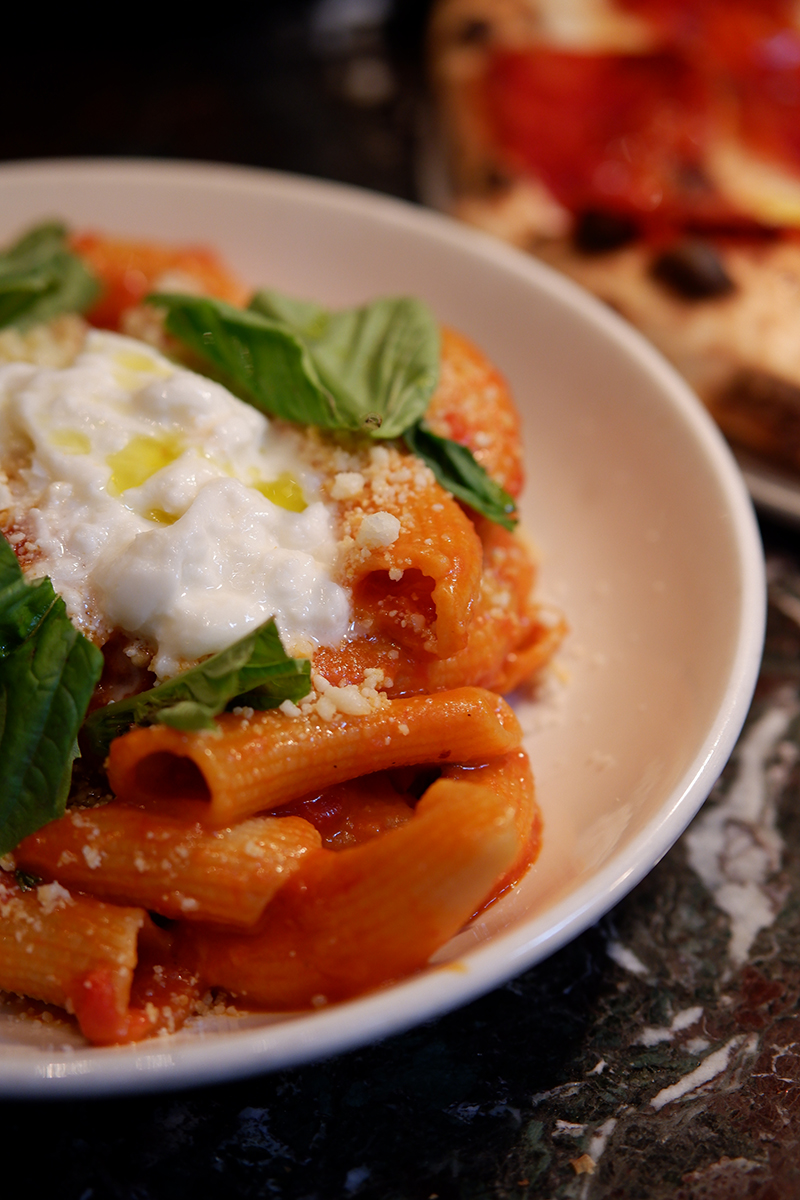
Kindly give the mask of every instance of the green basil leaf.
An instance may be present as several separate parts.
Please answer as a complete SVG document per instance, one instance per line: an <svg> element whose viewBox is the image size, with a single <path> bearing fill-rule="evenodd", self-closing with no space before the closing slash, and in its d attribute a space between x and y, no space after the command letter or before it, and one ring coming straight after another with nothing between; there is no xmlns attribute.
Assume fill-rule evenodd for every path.
<svg viewBox="0 0 800 1200"><path fill-rule="evenodd" d="M162 710L157 714L157 721L184 732L219 731L208 706L199 703L191 700L184 700Z"/></svg>
<svg viewBox="0 0 800 1200"><path fill-rule="evenodd" d="M295 422L326 428L362 432L377 438L395 438L424 413L438 378L439 332L431 313L420 301L406 298L380 300L358 309L332 313L315 304L291 300L271 292L260 292L245 311L214 299L176 294L153 294L147 300L167 309L166 329L227 375L246 398L268 413Z"/></svg>
<svg viewBox="0 0 800 1200"><path fill-rule="evenodd" d="M405 432L404 439L408 448L428 465L441 485L468 506L509 530L513 529L517 521L515 501L485 470L477 461L470 450L461 444L433 433L424 422L419 422Z"/></svg>
<svg viewBox="0 0 800 1200"><path fill-rule="evenodd" d="M105 755L112 740L124 733L133 725L163 722L186 731L213 728L213 718L239 697L245 696L253 708L257 706L248 698L255 694L261 701L259 708L274 708L287 699L297 702L310 691L310 662L291 658L284 651L274 620L270 619L254 631L187 672L152 689L94 711L87 720L85 730L92 748L100 757Z"/></svg>
<svg viewBox="0 0 800 1200"><path fill-rule="evenodd" d="M78 756L77 735L104 663L101 652L79 633L70 622L62 599L55 600L30 636L0 660L0 761L3 765L3 786L0 795L0 855L11 851L21 839L64 812L71 780L73 760Z"/></svg>
<svg viewBox="0 0 800 1200"><path fill-rule="evenodd" d="M4 276L0 273L0 329L18 323L22 323L26 315L35 308L36 302L45 298L51 290L52 281L47 272L39 271L15 275L11 274Z"/></svg>
<svg viewBox="0 0 800 1200"><path fill-rule="evenodd" d="M63 223L56 221L43 222L29 230L0 255L0 260L9 262L16 267L25 268L44 265L54 253L63 248L67 235L67 228Z"/></svg>
<svg viewBox="0 0 800 1200"><path fill-rule="evenodd" d="M440 355L439 331L434 317L423 302L411 297L383 298L357 308L331 312L317 304L293 299L274 291L262 290L252 298L249 308L289 328L304 344L320 380L340 408L348 413L354 423L348 427L365 430L375 437L396 438L424 414L438 379Z"/></svg>
<svg viewBox="0 0 800 1200"><path fill-rule="evenodd" d="M4 538L0 538L0 659L12 652L34 631L56 600L56 596L49 579L45 578L30 584L26 582L13 550Z"/></svg>
<svg viewBox="0 0 800 1200"><path fill-rule="evenodd" d="M434 434L421 422L438 378L440 348L437 324L425 304L410 298L382 299L360 308L333 313L320 306L266 290L256 293L247 312L213 299L173 294L154 294L147 299L167 309L166 329L227 374L244 397L271 414L300 423L367 433L376 438L404 437L407 446L430 466L439 482L470 507L511 530L516 523L514 499L488 475L465 446Z"/></svg>
<svg viewBox="0 0 800 1200"><path fill-rule="evenodd" d="M0 255L0 328L13 324L22 327L47 321L63 312L84 312L99 295L99 284L78 256L68 249L65 227L57 223L45 223L30 231Z"/></svg>
<svg viewBox="0 0 800 1200"><path fill-rule="evenodd" d="M208 297L157 293L146 298L167 310L166 327L168 331L223 372L244 398L267 413L298 422L330 428L353 428L347 422L347 414L338 410L332 397L326 392L302 343L291 331L256 314Z"/></svg>

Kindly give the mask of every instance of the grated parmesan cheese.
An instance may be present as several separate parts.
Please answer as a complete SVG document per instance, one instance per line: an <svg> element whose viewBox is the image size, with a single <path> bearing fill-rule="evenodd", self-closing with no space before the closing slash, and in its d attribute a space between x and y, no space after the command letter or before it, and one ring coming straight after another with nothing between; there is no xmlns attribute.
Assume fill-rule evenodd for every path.
<svg viewBox="0 0 800 1200"><path fill-rule="evenodd" d="M364 475L357 471L351 472L340 472L335 475L330 491L331 498L335 500L350 500L358 496L363 492L365 485Z"/></svg>
<svg viewBox="0 0 800 1200"><path fill-rule="evenodd" d="M88 867L93 870L99 868L102 862L102 854L97 848L87 844L82 847L82 854Z"/></svg>
<svg viewBox="0 0 800 1200"><path fill-rule="evenodd" d="M68 890L55 881L49 884L44 884L37 887L37 897L46 915L50 915L54 911L75 903Z"/></svg>
<svg viewBox="0 0 800 1200"><path fill-rule="evenodd" d="M356 538L357 545L368 550L380 548L393 544L399 537L401 523L397 517L385 511L380 511L365 516L359 528Z"/></svg>
<svg viewBox="0 0 800 1200"><path fill-rule="evenodd" d="M287 708L288 701L279 707L289 716L317 716L325 722L330 722L338 716L365 716L390 703L384 691L379 690L379 685L384 685L384 673L379 667L366 670L362 684L345 684L337 687L318 672L312 672L311 678L312 690L301 702L299 707L291 704L291 709Z"/></svg>

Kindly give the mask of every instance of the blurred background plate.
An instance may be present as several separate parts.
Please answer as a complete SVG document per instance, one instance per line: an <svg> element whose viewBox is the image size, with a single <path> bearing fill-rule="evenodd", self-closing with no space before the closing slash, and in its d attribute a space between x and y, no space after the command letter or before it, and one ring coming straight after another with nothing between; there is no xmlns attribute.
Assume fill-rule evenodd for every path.
<svg viewBox="0 0 800 1200"><path fill-rule="evenodd" d="M764 514L796 526L800 524L800 481L796 474L777 465L766 462L736 447L734 453L754 503Z"/></svg>

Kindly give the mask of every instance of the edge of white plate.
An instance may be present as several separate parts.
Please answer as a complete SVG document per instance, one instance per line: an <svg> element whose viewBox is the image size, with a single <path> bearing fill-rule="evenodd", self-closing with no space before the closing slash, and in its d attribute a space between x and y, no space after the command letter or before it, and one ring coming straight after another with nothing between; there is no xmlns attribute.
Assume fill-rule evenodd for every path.
<svg viewBox="0 0 800 1200"><path fill-rule="evenodd" d="M454 964L436 968L383 991L318 1012L239 1031L175 1037L134 1046L47 1054L29 1047L2 1051L0 1097L60 1098L154 1091L221 1082L330 1056L397 1033L460 1006L548 956L600 918L630 891L673 845L705 799L734 746L746 716L759 670L766 610L763 553L752 504L732 454L705 410L673 368L636 332L605 306L549 267L481 233L434 212L347 186L250 168L143 160L75 160L12 163L0 165L0 179L74 178L76 172L98 180L122 177L187 184L193 181L225 191L279 192L384 219L458 246L525 278L598 327L657 379L701 446L729 507L738 552L742 593L736 650L712 729L657 817L585 885L542 914L494 938Z"/></svg>

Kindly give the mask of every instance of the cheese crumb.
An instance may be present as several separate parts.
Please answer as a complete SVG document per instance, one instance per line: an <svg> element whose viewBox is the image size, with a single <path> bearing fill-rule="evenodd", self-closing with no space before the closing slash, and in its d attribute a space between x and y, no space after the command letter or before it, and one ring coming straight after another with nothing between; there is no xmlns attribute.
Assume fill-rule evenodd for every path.
<svg viewBox="0 0 800 1200"><path fill-rule="evenodd" d="M337 712L337 708L332 699L326 696L322 696L317 702L316 707L316 711L323 721L331 721Z"/></svg>
<svg viewBox="0 0 800 1200"><path fill-rule="evenodd" d="M369 550L381 548L393 544L399 537L401 525L397 517L385 511L381 511L364 516L355 539L359 546Z"/></svg>
<svg viewBox="0 0 800 1200"><path fill-rule="evenodd" d="M68 890L55 881L49 884L44 884L37 887L37 897L45 913L49 915L54 911L75 903Z"/></svg>
<svg viewBox="0 0 800 1200"><path fill-rule="evenodd" d="M87 844L82 847L82 853L87 865L91 870L95 870L101 865L102 859L101 853L94 847Z"/></svg>
<svg viewBox="0 0 800 1200"><path fill-rule="evenodd" d="M364 476L359 472L354 471L350 472L341 472L335 475L330 491L333 500L347 500L352 499L361 494L365 485Z"/></svg>
<svg viewBox="0 0 800 1200"><path fill-rule="evenodd" d="M304 716L316 715L325 722L331 722L337 715L350 716L365 716L389 703L385 693L377 690L384 680L384 671L379 668L370 668L365 671L363 682L359 685L355 684L334 685L318 672L311 672L312 691L301 702L298 712Z"/></svg>
<svg viewBox="0 0 800 1200"><path fill-rule="evenodd" d="M13 873L16 869L16 863L12 853L8 853L0 858L0 870L11 872Z"/></svg>
<svg viewBox="0 0 800 1200"><path fill-rule="evenodd" d="M337 689L335 701L337 710L342 713L353 716L363 716L372 711L372 706L368 697L362 694L355 685L348 685Z"/></svg>

